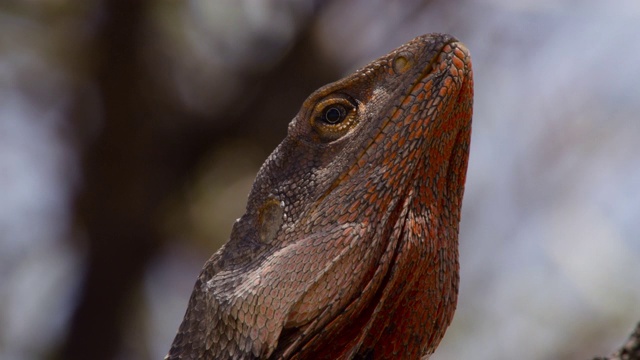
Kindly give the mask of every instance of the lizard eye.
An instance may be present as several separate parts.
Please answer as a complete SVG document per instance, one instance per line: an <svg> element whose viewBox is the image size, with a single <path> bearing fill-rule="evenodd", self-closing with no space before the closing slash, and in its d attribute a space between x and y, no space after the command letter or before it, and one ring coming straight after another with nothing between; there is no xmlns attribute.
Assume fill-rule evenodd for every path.
<svg viewBox="0 0 640 360"><path fill-rule="evenodd" d="M329 124L336 124L343 121L347 115L347 111L343 105L339 104L335 104L326 107L322 113L321 120Z"/></svg>
<svg viewBox="0 0 640 360"><path fill-rule="evenodd" d="M311 122L316 134L319 135L321 141L332 141L338 139L350 131L357 123L357 118L356 114L358 109L358 103L352 98L342 93L337 95L333 95L318 102L315 107L314 114L311 118Z"/></svg>

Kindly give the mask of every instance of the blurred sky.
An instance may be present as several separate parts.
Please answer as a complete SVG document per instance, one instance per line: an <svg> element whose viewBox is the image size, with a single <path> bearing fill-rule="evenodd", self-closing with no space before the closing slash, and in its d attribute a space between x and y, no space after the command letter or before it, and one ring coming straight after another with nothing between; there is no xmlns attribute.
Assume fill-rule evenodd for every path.
<svg viewBox="0 0 640 360"><path fill-rule="evenodd" d="M153 2L154 37L163 45L174 66L169 74L159 74L189 111L212 115L240 90L242 71L268 71L286 52L297 31L313 19L312 38L344 75L416 36L428 32L449 32L464 42L472 53L475 79L475 98L472 145L461 229L461 290L454 322L433 359L582 359L606 354L619 346L640 318L640 115L640 1L511 1L333 1L316 13L319 4L309 1L195 0ZM73 124L68 120L74 93L86 74L85 63L75 54L91 33L85 18L99 19L100 7L63 0L33 0L0 4L0 309L0 359L35 359L45 356L63 340L86 259L82 242L68 240L83 235L73 225L71 202L83 179L76 147L67 135ZM122 348L118 358L161 358L167 351L183 315L194 282L203 263L230 232L233 219L241 215L254 174L268 154L240 136L218 146L180 204L186 219L148 268L138 302L131 310L135 325L127 331L130 345Z"/></svg>

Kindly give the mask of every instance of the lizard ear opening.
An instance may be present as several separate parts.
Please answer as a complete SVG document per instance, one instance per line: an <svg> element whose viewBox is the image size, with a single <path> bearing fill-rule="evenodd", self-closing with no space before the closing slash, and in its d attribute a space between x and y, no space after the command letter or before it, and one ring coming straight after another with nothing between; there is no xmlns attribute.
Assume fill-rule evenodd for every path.
<svg viewBox="0 0 640 360"><path fill-rule="evenodd" d="M346 95L338 94L334 94L319 101L315 106L310 118L311 126L320 141L329 142L339 139L346 134L357 125L357 118L358 104L356 100Z"/></svg>

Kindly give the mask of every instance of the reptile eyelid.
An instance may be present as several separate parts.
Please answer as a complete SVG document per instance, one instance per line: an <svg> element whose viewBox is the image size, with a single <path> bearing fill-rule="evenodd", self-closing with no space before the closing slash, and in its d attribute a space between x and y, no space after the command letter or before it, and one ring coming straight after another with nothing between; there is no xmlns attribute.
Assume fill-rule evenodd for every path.
<svg viewBox="0 0 640 360"><path fill-rule="evenodd" d="M353 99L347 96L341 94L338 96L332 96L322 100L317 103L309 120L314 131L320 141L325 142L332 142L344 136L352 129L356 126L358 122L356 117L358 109L357 105L352 104ZM346 112L343 119L338 122L334 123L329 122L323 119L326 110L337 105L343 107Z"/></svg>

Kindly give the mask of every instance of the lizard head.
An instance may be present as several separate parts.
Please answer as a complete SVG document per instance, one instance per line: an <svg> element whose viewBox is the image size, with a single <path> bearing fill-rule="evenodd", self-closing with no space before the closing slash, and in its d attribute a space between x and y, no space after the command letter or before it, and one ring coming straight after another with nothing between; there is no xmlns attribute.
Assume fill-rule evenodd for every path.
<svg viewBox="0 0 640 360"><path fill-rule="evenodd" d="M417 38L341 80L322 87L309 96L289 126L288 135L264 164L256 179L247 210L265 207L258 204L280 203L284 220L280 226L302 226L301 221L309 225L309 213L331 210L341 203L360 203L361 214L369 207L378 212L394 204L383 204L384 192L402 192L410 183L408 177L421 175L414 169L418 164L427 162L430 173L428 180L457 192L464 183L470 128L473 91L470 58L467 49L452 36L441 34L429 34ZM365 200L374 193L380 203ZM459 193L454 200L460 202L463 193ZM275 207L267 206L270 212Z"/></svg>

